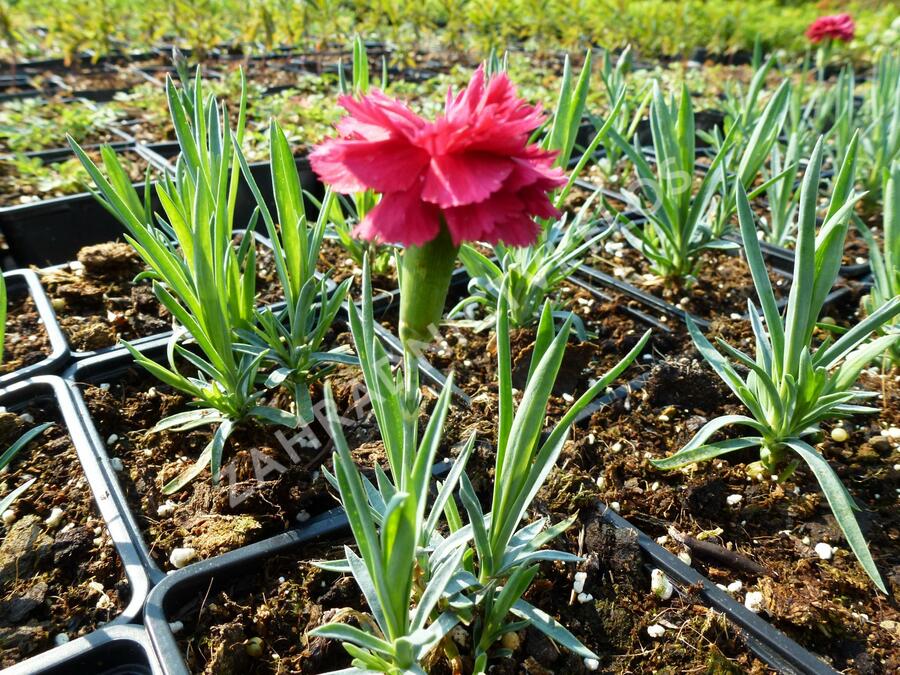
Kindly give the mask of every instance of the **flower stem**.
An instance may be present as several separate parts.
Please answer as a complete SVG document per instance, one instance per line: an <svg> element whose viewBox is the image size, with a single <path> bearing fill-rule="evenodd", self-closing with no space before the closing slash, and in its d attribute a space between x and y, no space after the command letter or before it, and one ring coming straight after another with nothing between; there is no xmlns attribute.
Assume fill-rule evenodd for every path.
<svg viewBox="0 0 900 675"><path fill-rule="evenodd" d="M447 227L443 226L436 238L421 246L410 246L403 253L400 272L401 299L400 312L400 336L405 348L412 348L411 342L430 343L436 334L443 312L458 249L453 243Z"/></svg>

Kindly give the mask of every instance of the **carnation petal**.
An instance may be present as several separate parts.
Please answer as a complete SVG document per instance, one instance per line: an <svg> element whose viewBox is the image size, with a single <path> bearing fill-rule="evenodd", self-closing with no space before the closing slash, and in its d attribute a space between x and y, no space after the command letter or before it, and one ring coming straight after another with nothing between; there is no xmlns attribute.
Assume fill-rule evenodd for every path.
<svg viewBox="0 0 900 675"><path fill-rule="evenodd" d="M310 154L311 166L323 181L332 185L336 191L343 193L355 192L368 188L381 192L401 191L410 188L428 163L428 154L399 137L380 141L336 140L322 145Z"/></svg>
<svg viewBox="0 0 900 675"><path fill-rule="evenodd" d="M444 208L470 204L482 201L501 188L504 182L512 173L514 166L509 158L480 153L462 153L432 156L425 178L422 194L423 199Z"/></svg>
<svg viewBox="0 0 900 675"><path fill-rule="evenodd" d="M523 237L521 229L514 233L507 233L503 227L504 223L513 221L520 216L530 221L530 216L526 211L524 203L516 193L503 191L492 196L483 202L445 209L444 216L455 245L465 241L478 241L493 244L503 241L517 240L515 245L527 245L534 242L538 229L537 225L529 226L532 235Z"/></svg>
<svg viewBox="0 0 900 675"><path fill-rule="evenodd" d="M343 147L350 142L339 139L326 139L309 154L309 160L312 169L323 182L330 185L336 192L347 194L364 191L369 187L353 174L348 171L346 166L343 162Z"/></svg>
<svg viewBox="0 0 900 675"><path fill-rule="evenodd" d="M354 230L353 235L364 240L401 244L405 246L420 246L435 238L440 231L439 209L422 201L419 189L414 188L403 191L386 193L380 201Z"/></svg>
<svg viewBox="0 0 900 675"><path fill-rule="evenodd" d="M427 122L409 109L404 103L386 96L377 89L359 99L345 95L340 97L339 102L350 114L354 121L350 128L370 140L378 140L384 137L384 131L401 136L408 140L412 139L420 129L426 126Z"/></svg>

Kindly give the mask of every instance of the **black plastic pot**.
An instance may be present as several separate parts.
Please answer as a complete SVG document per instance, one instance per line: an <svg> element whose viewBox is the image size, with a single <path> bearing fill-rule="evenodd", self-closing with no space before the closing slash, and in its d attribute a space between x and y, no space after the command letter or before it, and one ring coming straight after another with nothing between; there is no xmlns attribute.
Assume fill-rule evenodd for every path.
<svg viewBox="0 0 900 675"><path fill-rule="evenodd" d="M121 487L107 451L105 440L98 431L91 418L90 412L79 390L79 383L112 383L136 366L130 353L123 348L116 348L109 351L77 362L68 369L64 375L70 397L76 410L76 417L80 420L79 435L72 438L81 445L79 451L90 452L103 470L108 481L107 496L117 513L118 522L134 544L136 555L146 575L153 585L166 578L166 573L156 564L144 539L141 529ZM163 337L141 344L138 348L141 353L157 361L165 360L169 337ZM376 330L387 346L389 357L399 360L398 341L385 329L376 323ZM426 370L427 363L420 362L425 384L443 385L443 377L433 368ZM212 559L191 564L186 569L217 559ZM346 321L345 316L338 315L337 322Z"/></svg>
<svg viewBox="0 0 900 675"><path fill-rule="evenodd" d="M75 672L95 675L160 675L164 672L157 658L148 634L142 627L131 625L118 625L99 628L94 632L36 656L24 662L4 670L5 675L70 675Z"/></svg>
<svg viewBox="0 0 900 675"><path fill-rule="evenodd" d="M113 346L89 351L76 349L69 345L68 340L57 324L55 329L60 331L66 347L68 356L77 361L93 358L117 350L121 347ZM137 338L128 342L137 347L144 345L152 344L169 339L173 333L172 329L162 332ZM252 232L251 234L257 242L257 246L271 248L271 241L257 232ZM69 267L69 262L64 264L52 266L38 271L37 274L42 274ZM243 236L248 232L245 230L234 230L234 236Z"/></svg>
<svg viewBox="0 0 900 675"><path fill-rule="evenodd" d="M335 536L347 530L348 522L343 509L338 508L311 519L303 526L268 539L192 565L167 576L154 589L148 598L144 614L144 621L154 648L166 675L189 675L190 671L185 664L169 619L176 612L182 613L194 606L199 607L205 597L237 578L259 568L260 560L297 549L298 559L302 559L304 545L316 540Z"/></svg>
<svg viewBox="0 0 900 675"><path fill-rule="evenodd" d="M74 259L78 250L85 246L117 239L124 233L121 226L89 193L57 198L36 203L0 209L0 230L4 234L9 247L12 267L44 267L62 263Z"/></svg>
<svg viewBox="0 0 900 675"><path fill-rule="evenodd" d="M40 361L0 376L0 387L5 387L16 382L38 375L59 372L68 361L70 354L67 341L59 326L52 306L43 289L35 272L31 270L16 270L4 273L8 295L25 294L30 295L49 338L51 352Z"/></svg>
<svg viewBox="0 0 900 675"><path fill-rule="evenodd" d="M53 58L28 60L16 62L16 70L23 71L68 70L73 68L88 68L98 65L120 63L140 62L157 58L158 54L154 51L138 51L134 52L117 50L99 57L89 52L83 52L74 56L68 63L62 58L57 57Z"/></svg>
<svg viewBox="0 0 900 675"><path fill-rule="evenodd" d="M708 606L720 612L739 629L750 650L779 673L790 675L836 675L836 671L756 614L749 610L715 584L654 541L650 537L605 505L601 505L602 518L614 527L633 530L637 535L639 546L654 566L665 572L671 581L683 589L689 588L700 596Z"/></svg>
<svg viewBox="0 0 900 675"><path fill-rule="evenodd" d="M131 623L139 619L146 598L150 588L150 581L141 562L135 543L123 522L119 511L111 496L111 486L109 474L100 464L87 441L81 421L79 411L70 386L60 377L43 375L15 383L0 391L0 406L15 411L38 399L53 400L60 411L62 422L66 427L77 453L84 477L89 486L97 508L123 565L131 593L130 601L122 612L106 626L114 626ZM31 658L15 666L23 672L44 672L39 670L26 670ZM41 658L41 654L33 658Z"/></svg>
<svg viewBox="0 0 900 675"><path fill-rule="evenodd" d="M124 231L120 223L89 192L32 203L8 207L0 209L0 230L6 238L12 263L17 267L45 267L72 261L81 247L121 238ZM48 157L57 158L66 152L62 150L45 151ZM142 198L144 187L143 183L134 185ZM158 201L154 194L152 198L155 210L159 210ZM131 147L124 143L118 150L127 150Z"/></svg>

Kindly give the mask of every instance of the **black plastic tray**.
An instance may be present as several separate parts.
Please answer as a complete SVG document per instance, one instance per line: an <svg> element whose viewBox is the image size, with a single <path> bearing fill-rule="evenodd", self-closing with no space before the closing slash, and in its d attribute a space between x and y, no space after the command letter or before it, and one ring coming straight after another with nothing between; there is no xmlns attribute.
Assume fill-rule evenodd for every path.
<svg viewBox="0 0 900 675"><path fill-rule="evenodd" d="M712 321L691 314L685 310L654 295L646 292L629 283L616 278L610 274L586 265L581 265L576 273L593 284L612 289L626 296L637 300L646 306L665 315L675 318L683 322L689 317L702 329L708 329ZM846 287L839 287L830 292L825 300L825 306L835 303L846 297L851 291ZM773 266L772 270L790 282L792 278L792 273ZM780 310L786 305L788 298L784 297L776 302ZM749 320L748 312L743 312L739 318Z"/></svg>
<svg viewBox="0 0 900 675"><path fill-rule="evenodd" d="M149 637L143 627L132 625L105 626L87 635L55 648L4 670L4 675L71 675L75 673L94 675L160 675L164 672L157 658Z"/></svg>
<svg viewBox="0 0 900 675"><path fill-rule="evenodd" d="M267 539L189 566L166 576L153 590L148 598L144 616L144 621L154 648L166 675L190 675L168 619L176 611L185 611L186 606L202 603L204 597L236 578L259 568L260 561L275 555L297 549L298 559L302 558L303 546L312 541L337 535L348 529L348 522L343 509L337 508L313 518L302 526Z"/></svg>
<svg viewBox="0 0 900 675"><path fill-rule="evenodd" d="M80 413L73 397L71 387L60 377L43 375L15 383L0 391L0 406L13 410L20 408L37 399L46 398L55 401L76 451L85 478L89 486L98 510L122 563L130 590L131 596L124 610L106 626L110 627L134 622L139 619L150 587L150 581L140 560L136 546L122 520L120 512L111 497L109 477L88 444L81 424ZM25 670L33 659L40 659L54 650L50 650L17 664L16 668L22 668L21 672L44 672L40 671Z"/></svg>
<svg viewBox="0 0 900 675"><path fill-rule="evenodd" d="M17 267L46 267L74 260L78 250L85 246L118 239L124 234L124 227L89 193L81 193L32 203L8 207L0 209L0 229L5 237L13 264ZM143 195L144 184L136 184L139 195ZM160 209L155 194L152 198L155 209ZM53 156L63 151L52 150ZM126 146L119 149L130 149Z"/></svg>
<svg viewBox="0 0 900 675"><path fill-rule="evenodd" d="M99 356L120 349L117 345L89 351L76 349L70 346L67 338L56 323L55 330L61 334L69 356L75 360L82 360ZM150 344L169 339L174 330L166 331L129 340L130 344L139 347L146 344ZM271 241L257 232L250 232L260 247L271 248ZM47 267L37 271L39 275L59 269L64 269L69 267L71 263L64 264ZM234 230L234 236L247 235L247 230ZM272 306L276 306L280 303L276 303Z"/></svg>
<svg viewBox="0 0 900 675"><path fill-rule="evenodd" d="M37 375L55 373L64 368L70 357L70 353L67 341L59 326L52 306L43 289L35 272L31 270L14 270L3 274L7 285L8 293L13 294L23 290L31 296L49 339L51 351L45 358L40 361L0 376L0 387L5 387L17 382Z"/></svg>
<svg viewBox="0 0 900 675"><path fill-rule="evenodd" d="M75 409L79 427L79 434L73 436L85 453L91 453L103 471L108 481L108 498L115 506L121 525L134 545L137 557L147 577L155 584L166 578L166 574L154 561L135 516L131 510L110 460L105 441L95 426L79 389L79 383L112 383L135 366L133 358L128 351L120 347L98 355L78 361L68 369L64 375L66 385ZM141 344L138 348L141 353L156 360L165 360L169 337L163 337ZM393 358L399 358L396 348L400 342L376 322L376 330L387 346L389 355ZM419 361L425 384L443 385L443 377L426 363ZM336 323L346 321L346 315L339 314ZM209 561L201 561L189 565L186 569ZM454 388L454 393L458 395L463 393Z"/></svg>

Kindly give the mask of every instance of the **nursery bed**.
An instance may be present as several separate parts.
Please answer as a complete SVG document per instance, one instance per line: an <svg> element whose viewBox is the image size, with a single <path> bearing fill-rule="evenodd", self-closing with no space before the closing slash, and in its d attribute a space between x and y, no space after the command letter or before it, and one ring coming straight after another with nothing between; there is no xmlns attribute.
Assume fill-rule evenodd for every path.
<svg viewBox="0 0 900 675"><path fill-rule="evenodd" d="M749 267L743 257L726 252L712 251L705 252L701 257L696 279L690 286L664 286L660 278L651 272L649 261L639 252L629 247L625 241L614 241L612 237L602 244L601 249L585 260L585 267L591 267L632 285L639 290L652 295L705 322L720 318L735 318L745 315L748 310L748 298L757 303L756 294ZM770 280L777 299L786 297L789 280L783 273L769 272Z"/></svg>
<svg viewBox="0 0 900 675"><path fill-rule="evenodd" d="M662 536L673 551L682 550L667 528L692 536L712 532L711 540L752 559L767 570L767 574L756 574L694 555L694 564L715 581L725 585L740 579L744 591L760 590L764 597L764 611L777 626L806 647L822 655L838 670L859 673L896 671L900 652L897 647L898 611L889 600L872 593L872 586L848 548L812 476L802 468L786 483L748 479L746 463L759 458L750 453L734 454L681 471L665 472L654 469L647 459L662 458L681 448L704 421L741 408L707 368L688 356L656 366L644 392L627 407L619 402L595 414L586 430L561 461L575 470L594 471L601 466L602 498L620 505L622 513L653 536ZM863 509L863 526L874 555L895 593L900 583L900 565L896 543L900 531L895 506L900 473L895 466L900 456L895 443L882 436L882 430L897 426L900 395L892 381L884 414L868 419L854 418L844 425L852 434L848 443L825 442L822 449ZM819 542L831 542L838 546L831 561L819 560L812 548Z"/></svg>
<svg viewBox="0 0 900 675"><path fill-rule="evenodd" d="M194 580L194 592L167 592L167 619L184 624L176 634L178 647L191 673L318 673L349 665L349 658L337 642L307 636L309 630L350 610L365 611L364 601L353 579L320 570L306 561L341 557L343 544L353 543L339 537L258 559L249 574L214 574ZM572 566L556 569L549 566L528 596L531 601L558 616L591 648L604 656L600 667L620 672L633 668L676 666L683 672L693 670L741 669L759 673L771 671L749 653L737 631L690 594L662 604L652 596L635 535L602 522L596 511L588 512L583 522L583 545L578 545L579 531L574 528L564 548L574 552L580 550L589 557L584 567L589 574L589 585L598 598L594 607L570 599ZM492 660L491 673L588 672L581 658L559 650L536 630L528 629L517 635L519 645L512 657ZM646 626L659 621L683 623L683 641L656 643L646 633ZM439 660L429 672L450 674L447 661ZM623 592L628 594L628 610L621 603ZM169 673L182 672L172 663Z"/></svg>

